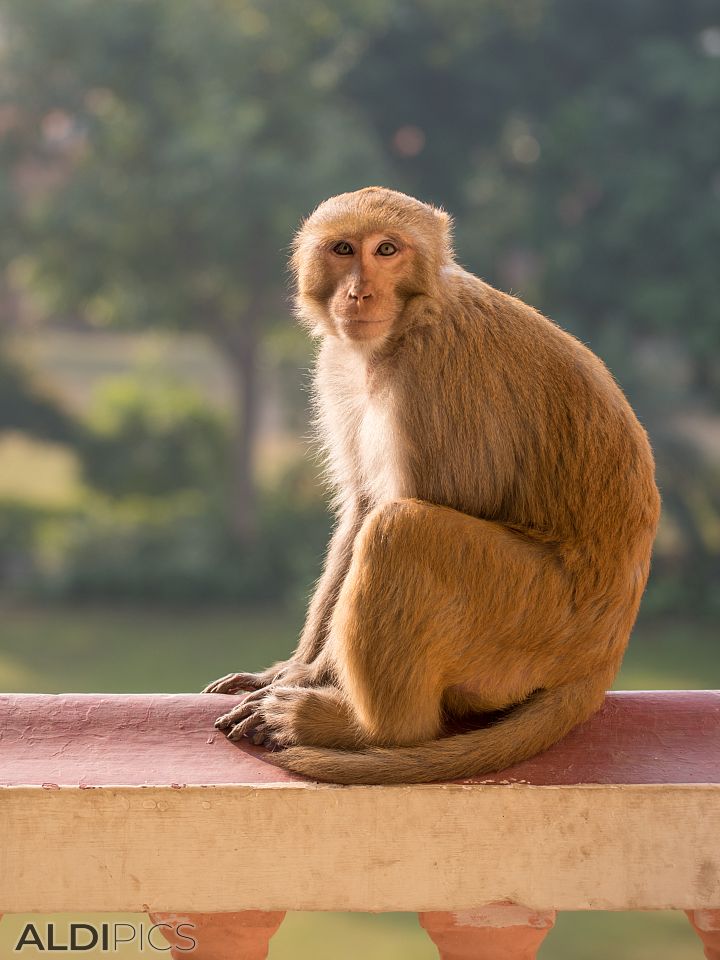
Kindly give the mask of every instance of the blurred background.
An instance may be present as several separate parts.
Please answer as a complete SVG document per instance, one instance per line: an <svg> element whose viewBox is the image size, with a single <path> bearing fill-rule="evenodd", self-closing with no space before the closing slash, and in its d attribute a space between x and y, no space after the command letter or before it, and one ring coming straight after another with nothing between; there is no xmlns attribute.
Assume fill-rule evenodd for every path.
<svg viewBox="0 0 720 960"><path fill-rule="evenodd" d="M288 244L299 219L329 194L380 182L442 205L455 214L458 260L487 281L532 303L579 337L607 362L653 438L664 508L651 579L618 688L720 687L720 10L715 0L360 0L302 0L0 0L0 689L12 691L194 691L229 670L260 668L291 652L331 527L309 443L307 376L314 348L291 318L286 270ZM307 914L290 917L271 948L271 960L433 957L414 918ZM562 916L541 957L682 960L702 953L683 918L671 914Z"/></svg>

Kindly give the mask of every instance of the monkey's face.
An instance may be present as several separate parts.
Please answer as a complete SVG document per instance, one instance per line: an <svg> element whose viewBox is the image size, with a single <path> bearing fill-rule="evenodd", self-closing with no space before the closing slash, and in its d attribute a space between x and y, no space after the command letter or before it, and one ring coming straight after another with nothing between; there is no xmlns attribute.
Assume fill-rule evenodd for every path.
<svg viewBox="0 0 720 960"><path fill-rule="evenodd" d="M336 196L320 204L303 224L295 237L292 264L297 283L296 305L298 316L314 335L339 337L345 340L373 344L407 329L412 323L413 310L406 308L412 299L436 294L443 266L453 259L449 240L450 218L443 211L398 192L378 187L369 188Z"/></svg>
<svg viewBox="0 0 720 960"><path fill-rule="evenodd" d="M407 239L395 234L373 233L369 235L334 239L325 245L322 252L324 269L330 288L327 311L335 333L342 338L357 341L374 340L386 336L397 324L407 298L407 293L414 270L414 251Z"/></svg>

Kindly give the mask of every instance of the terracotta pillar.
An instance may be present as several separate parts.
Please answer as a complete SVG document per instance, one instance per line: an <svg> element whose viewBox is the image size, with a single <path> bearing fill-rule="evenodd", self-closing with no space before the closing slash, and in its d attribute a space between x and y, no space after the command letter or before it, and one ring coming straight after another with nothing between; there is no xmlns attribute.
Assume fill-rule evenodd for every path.
<svg viewBox="0 0 720 960"><path fill-rule="evenodd" d="M538 948L554 924L555 911L534 911L521 905L509 903L494 903L473 911L449 912L427 912L418 914L420 922L439 950L440 960L535 960Z"/></svg>
<svg viewBox="0 0 720 960"><path fill-rule="evenodd" d="M149 913L152 923L162 925L158 929L170 944L172 960L256 960L266 960L270 939L279 927L285 915L285 911L244 911L232 913L200 914Z"/></svg>
<svg viewBox="0 0 720 960"><path fill-rule="evenodd" d="M691 924L702 941L704 946L704 953L707 960L720 960L720 909L712 910L691 910L686 912Z"/></svg>

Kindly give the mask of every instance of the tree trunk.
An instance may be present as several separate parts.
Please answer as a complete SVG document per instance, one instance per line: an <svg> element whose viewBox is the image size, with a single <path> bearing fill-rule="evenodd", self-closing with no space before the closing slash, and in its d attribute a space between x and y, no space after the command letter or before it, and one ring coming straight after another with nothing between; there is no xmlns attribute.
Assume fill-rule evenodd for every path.
<svg viewBox="0 0 720 960"><path fill-rule="evenodd" d="M257 496L255 478L256 440L259 408L257 366L258 347L257 320L259 309L256 303L236 325L222 324L222 333L215 338L231 370L234 398L234 414L231 441L228 491L228 519L229 527L236 541L242 544L250 544L258 533Z"/></svg>
<svg viewBox="0 0 720 960"><path fill-rule="evenodd" d="M254 540L258 532L257 503L257 493L255 483L255 459L258 416L257 340L254 329L250 335L241 337L242 342L229 358L235 372L235 422L231 447L229 506L230 527L236 540L241 543L248 543Z"/></svg>

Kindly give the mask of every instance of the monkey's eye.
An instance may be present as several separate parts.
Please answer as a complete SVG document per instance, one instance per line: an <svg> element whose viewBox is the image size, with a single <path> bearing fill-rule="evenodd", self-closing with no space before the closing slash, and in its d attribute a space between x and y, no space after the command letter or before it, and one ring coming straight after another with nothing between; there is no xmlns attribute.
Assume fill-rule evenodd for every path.
<svg viewBox="0 0 720 960"><path fill-rule="evenodd" d="M397 248L392 242L386 241L381 243L377 249L376 253L381 256L388 257L393 255L397 252Z"/></svg>
<svg viewBox="0 0 720 960"><path fill-rule="evenodd" d="M332 249L335 254L342 256L347 256L353 254L353 248L349 243L345 241L341 241L336 244Z"/></svg>

